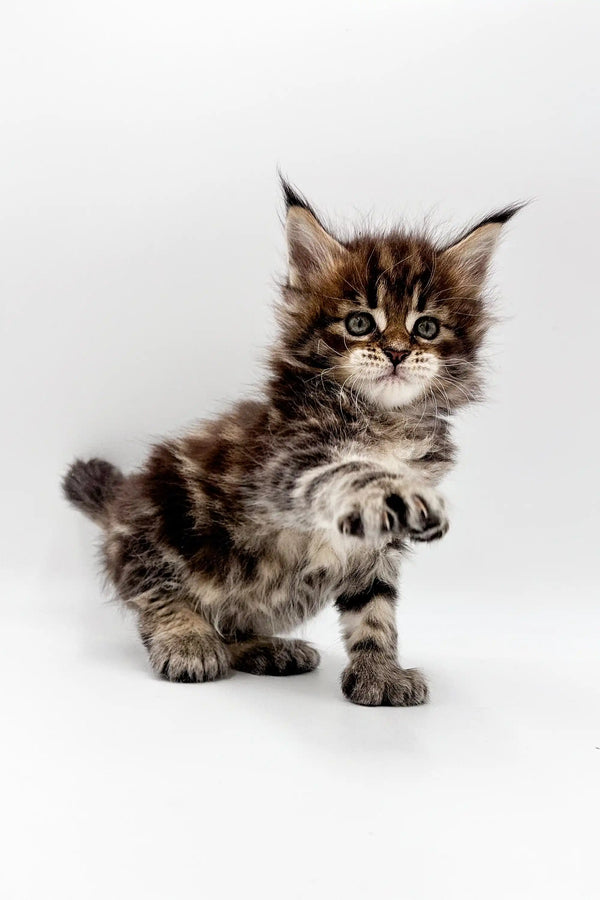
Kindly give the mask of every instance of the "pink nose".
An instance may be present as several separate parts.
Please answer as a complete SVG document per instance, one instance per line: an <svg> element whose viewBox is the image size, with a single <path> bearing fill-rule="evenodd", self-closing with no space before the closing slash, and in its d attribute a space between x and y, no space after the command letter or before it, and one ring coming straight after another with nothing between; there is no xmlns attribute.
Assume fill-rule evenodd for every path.
<svg viewBox="0 0 600 900"><path fill-rule="evenodd" d="M411 350L404 350L400 351L388 348L383 350L395 367L403 362L410 354Z"/></svg>

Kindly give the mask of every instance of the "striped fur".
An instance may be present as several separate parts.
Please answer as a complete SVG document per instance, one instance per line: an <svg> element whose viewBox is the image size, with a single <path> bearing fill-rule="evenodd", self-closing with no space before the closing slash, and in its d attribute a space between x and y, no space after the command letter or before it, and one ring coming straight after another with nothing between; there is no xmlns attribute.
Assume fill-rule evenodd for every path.
<svg viewBox="0 0 600 900"><path fill-rule="evenodd" d="M318 664L318 653L305 642L277 637L335 601L350 662L342 677L342 691L352 702L368 705L410 705L425 702L428 690L421 674L398 665L395 616L396 588L401 558L408 542L439 539L449 527L437 485L453 461L455 450L448 431L450 414L479 395L479 351L490 319L482 293L489 260L500 229L512 210L491 217L448 247L436 246L423 237L401 233L360 236L342 243L325 230L310 206L286 184L290 268L279 308L280 337L271 357L271 375L261 400L242 402L215 420L202 422L181 437L155 445L142 469L126 477L104 461L75 462L63 481L67 498L102 526L105 568L121 600L136 612L141 636L156 674L174 681L206 681L225 676L231 669L281 675L310 671ZM373 331L367 335L352 334L348 317L358 310ZM436 321L425 325L437 337L423 340L415 323L424 316Z"/></svg>

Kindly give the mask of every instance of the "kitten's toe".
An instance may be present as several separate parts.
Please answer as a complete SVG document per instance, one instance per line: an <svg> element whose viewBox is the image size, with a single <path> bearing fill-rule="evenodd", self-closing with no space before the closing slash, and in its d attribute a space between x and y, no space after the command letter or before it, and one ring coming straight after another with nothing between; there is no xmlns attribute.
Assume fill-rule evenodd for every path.
<svg viewBox="0 0 600 900"><path fill-rule="evenodd" d="M257 675L285 676L305 673L314 670L320 662L320 656L317 650L305 641L294 639L270 638L257 638L242 643L229 645L229 649L232 667L237 670Z"/></svg>
<svg viewBox="0 0 600 900"><path fill-rule="evenodd" d="M399 674L387 683L384 692L382 705L395 706L406 706L421 705L427 702L429 695L428 685L422 673L417 669L400 669Z"/></svg>
<svg viewBox="0 0 600 900"><path fill-rule="evenodd" d="M170 681L184 683L196 683L216 680L224 677L230 669L228 654L223 643L216 637L193 633L189 634L164 637L157 637L149 642L149 657L154 670L163 678Z"/></svg>
<svg viewBox="0 0 600 900"><path fill-rule="evenodd" d="M352 510L352 511L340 517L337 524L340 533L347 536L364 537L364 524L361 516L359 510Z"/></svg>
<svg viewBox="0 0 600 900"><path fill-rule="evenodd" d="M343 535L362 539L369 544L378 545L391 535L400 533L401 525L397 516L393 509L386 504L381 494L374 493L362 499L360 503L348 512L343 514L338 520L338 529Z"/></svg>
<svg viewBox="0 0 600 900"><path fill-rule="evenodd" d="M432 491L422 491L411 495L406 505L406 520L411 540L419 542L428 542L439 539L447 533L449 526L442 499Z"/></svg>
<svg viewBox="0 0 600 900"><path fill-rule="evenodd" d="M407 505L403 499L399 494L390 494L385 499L384 529L394 534L399 534L406 531L407 519L408 512Z"/></svg>

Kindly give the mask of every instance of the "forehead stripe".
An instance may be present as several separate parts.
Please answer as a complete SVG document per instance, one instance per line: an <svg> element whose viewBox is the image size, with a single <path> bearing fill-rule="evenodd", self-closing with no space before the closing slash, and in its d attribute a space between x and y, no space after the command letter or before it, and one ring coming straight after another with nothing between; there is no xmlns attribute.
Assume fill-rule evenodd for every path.
<svg viewBox="0 0 600 900"><path fill-rule="evenodd" d="M380 275L378 263L373 257L375 256L375 248L373 248L367 262L367 275L366 298L368 306L372 309L376 308L378 304L377 290L377 286L379 275Z"/></svg>

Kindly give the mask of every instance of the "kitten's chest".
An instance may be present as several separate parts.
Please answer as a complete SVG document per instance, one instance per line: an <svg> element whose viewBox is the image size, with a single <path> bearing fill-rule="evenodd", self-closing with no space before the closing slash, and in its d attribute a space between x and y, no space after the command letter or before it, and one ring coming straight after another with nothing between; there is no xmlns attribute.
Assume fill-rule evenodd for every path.
<svg viewBox="0 0 600 900"><path fill-rule="evenodd" d="M379 467L391 473L401 473L407 466L418 465L423 458L427 459L435 450L436 443L433 437L427 435L417 438L408 437L401 435L389 438L379 436L379 440L368 441L364 443L363 452L365 456Z"/></svg>
<svg viewBox="0 0 600 900"><path fill-rule="evenodd" d="M274 543L276 557L275 568L279 572L282 583L283 593L289 595L307 590L312 595L327 594L340 579L349 562L349 555L342 546L336 546L323 531L309 534L293 529L283 529L277 536Z"/></svg>
<svg viewBox="0 0 600 900"><path fill-rule="evenodd" d="M270 594L270 604L273 612L290 626L316 613L341 593L345 592L348 584L359 586L372 580L374 572L384 564L389 568L389 552L382 554L382 550L374 550L357 541L349 541L341 535L337 541L324 533L316 532L309 535L290 529L281 532L276 540L277 560L272 564L271 575L277 577L278 585Z"/></svg>
<svg viewBox="0 0 600 900"><path fill-rule="evenodd" d="M359 445L361 454L382 469L393 474L405 474L407 466L415 475L419 474L435 481L442 477L448 469L453 458L454 448L449 439L446 429L425 427L412 427L388 430L377 428L367 434Z"/></svg>

